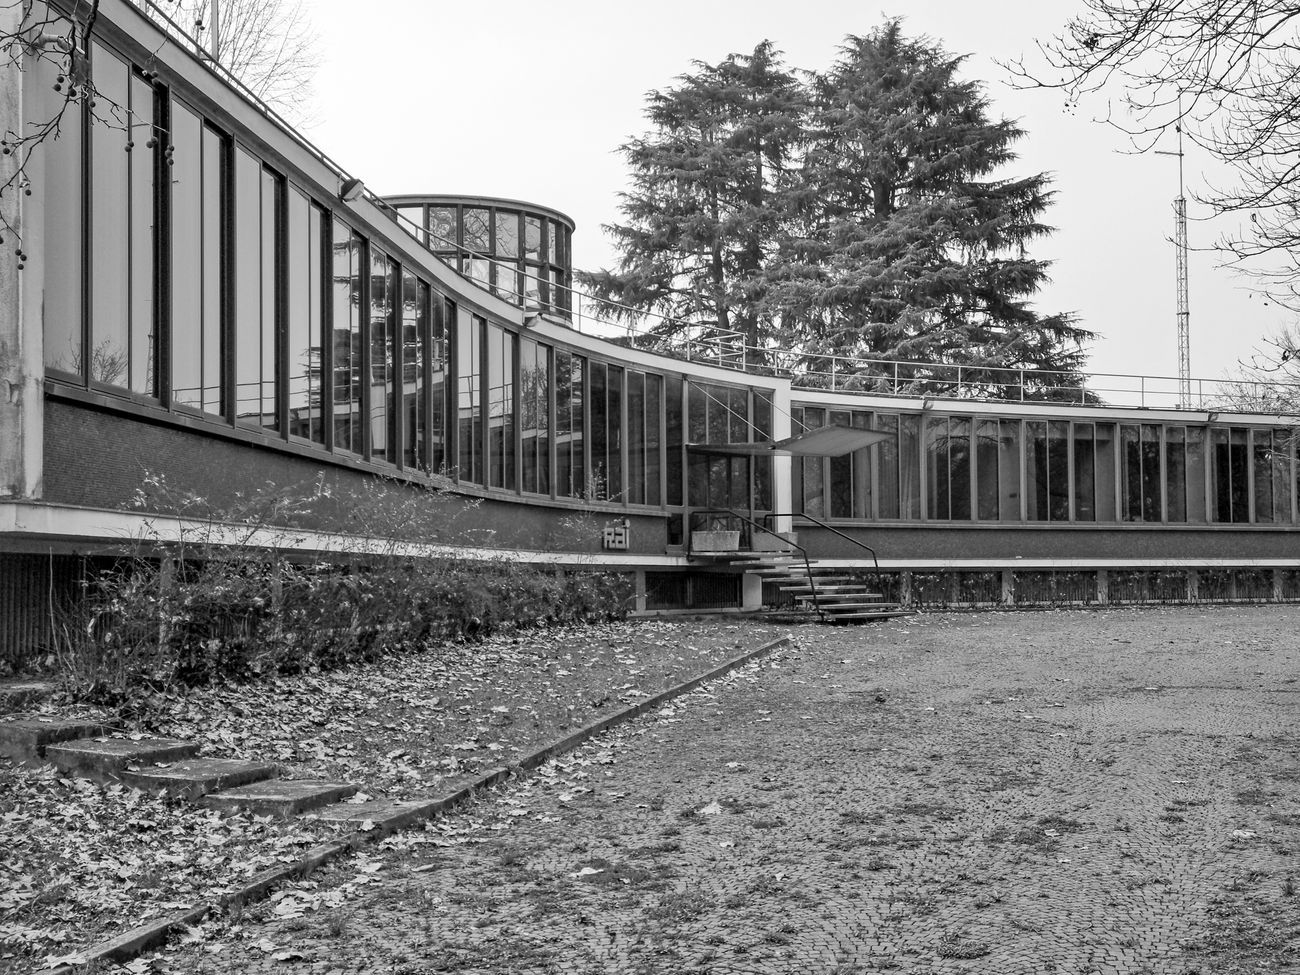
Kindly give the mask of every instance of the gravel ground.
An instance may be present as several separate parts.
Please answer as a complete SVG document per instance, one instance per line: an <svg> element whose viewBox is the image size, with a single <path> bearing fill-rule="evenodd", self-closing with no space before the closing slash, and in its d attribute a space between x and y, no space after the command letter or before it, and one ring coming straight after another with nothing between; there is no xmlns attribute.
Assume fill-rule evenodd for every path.
<svg viewBox="0 0 1300 975"><path fill-rule="evenodd" d="M236 686L211 687L161 698L126 730L200 741L205 755L275 761L286 777L340 780L359 785L364 797L418 798L439 795L486 768L509 764L512 757L673 684L787 631L714 619L647 621L535 630L485 641L438 646L416 655L393 656L373 665ZM152 917L187 906L277 863L297 861L305 849L347 829L306 818L281 821L245 815L226 816L119 786L106 787L62 776L51 767L27 768L0 761L0 972L30 970L42 961L61 958ZM55 700L44 711L105 716L104 712Z"/></svg>
<svg viewBox="0 0 1300 975"><path fill-rule="evenodd" d="M395 836L367 856L340 862L238 916L216 919L147 963L165 972L483 972L708 972L1113 973L1117 975L1292 971L1300 967L1300 899L1293 893L1300 840L1300 762L1295 739L1300 670L1296 608L1273 606L927 616L855 628L798 627L798 649L741 671L421 830Z"/></svg>

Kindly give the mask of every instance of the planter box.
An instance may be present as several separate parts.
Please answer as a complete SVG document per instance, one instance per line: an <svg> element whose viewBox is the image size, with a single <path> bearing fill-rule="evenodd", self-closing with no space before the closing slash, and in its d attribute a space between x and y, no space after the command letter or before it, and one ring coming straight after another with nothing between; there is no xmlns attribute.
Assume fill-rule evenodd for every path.
<svg viewBox="0 0 1300 975"><path fill-rule="evenodd" d="M691 551L696 552L730 552L739 551L740 531L732 531L716 530L714 531L692 531L691 536Z"/></svg>
<svg viewBox="0 0 1300 975"><path fill-rule="evenodd" d="M797 533L790 532L771 534L754 530L751 542L751 550L755 552L779 552L791 550L798 539Z"/></svg>

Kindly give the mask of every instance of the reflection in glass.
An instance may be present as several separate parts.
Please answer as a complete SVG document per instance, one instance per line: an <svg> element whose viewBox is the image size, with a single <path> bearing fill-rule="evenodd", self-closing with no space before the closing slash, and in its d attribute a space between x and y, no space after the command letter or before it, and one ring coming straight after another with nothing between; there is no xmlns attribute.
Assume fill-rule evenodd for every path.
<svg viewBox="0 0 1300 975"><path fill-rule="evenodd" d="M92 43L92 65L97 97L91 116L91 147L93 162L91 169L91 339L89 380L125 388L130 385L128 280L130 246L128 208L129 200L129 154L126 150L128 122L130 68L99 43Z"/></svg>
<svg viewBox="0 0 1300 975"><path fill-rule="evenodd" d="M171 213L171 393L174 404L203 409L203 332L204 328L203 251L204 238L203 213L203 127L199 118L175 100L171 106L173 155Z"/></svg>
<svg viewBox="0 0 1300 975"><path fill-rule="evenodd" d="M1207 519L1207 512L1205 480L1206 470L1206 429L1201 427L1188 427L1186 434L1187 520L1192 523L1205 523Z"/></svg>
<svg viewBox="0 0 1300 975"><path fill-rule="evenodd" d="M976 515L980 521L995 521L999 519L1000 497L999 478L1000 426L997 419L980 419L975 425Z"/></svg>
<svg viewBox="0 0 1300 975"><path fill-rule="evenodd" d="M487 329L488 409L488 429L490 460L490 486L515 490L514 463L515 454L514 421L514 353L516 337L513 333L494 324L489 324Z"/></svg>
<svg viewBox="0 0 1300 975"><path fill-rule="evenodd" d="M429 391L431 420L428 441L429 446L428 467L432 472L445 472L445 468L455 459L447 457L447 419L446 410L449 333L457 317L454 303L434 291L431 295L431 319L429 352L431 379Z"/></svg>
<svg viewBox="0 0 1300 975"><path fill-rule="evenodd" d="M1075 505L1075 520L1092 522L1096 520L1096 484L1095 473L1094 432L1092 423L1074 423L1073 430Z"/></svg>
<svg viewBox="0 0 1300 975"><path fill-rule="evenodd" d="M331 349L332 355L334 445L338 448L360 455L362 449L362 361L360 305L361 297L360 263L362 242L360 237L338 219L333 222L332 265L333 333Z"/></svg>
<svg viewBox="0 0 1300 975"><path fill-rule="evenodd" d="M645 504L645 373L629 371L627 375L628 472L628 503Z"/></svg>
<svg viewBox="0 0 1300 975"><path fill-rule="evenodd" d="M290 435L323 443L321 354L323 331L321 292L322 268L322 211L295 187L290 187L288 201L289 285L291 292L288 308L288 410Z"/></svg>
<svg viewBox="0 0 1300 975"><path fill-rule="evenodd" d="M429 289L427 284L403 268L401 287L401 352L402 376L398 393L404 417L402 463L409 470L428 470L429 466L426 426L428 408L425 378L426 348L429 332Z"/></svg>
<svg viewBox="0 0 1300 975"><path fill-rule="evenodd" d="M666 447L667 504L672 505L683 505L684 446L685 440L684 417L682 404L683 394L683 380L677 376L668 376L665 381L665 409L667 438Z"/></svg>
<svg viewBox="0 0 1300 975"><path fill-rule="evenodd" d="M495 214L495 244L494 255L498 257L515 258L519 256L519 214L511 211L497 210Z"/></svg>
<svg viewBox="0 0 1300 975"><path fill-rule="evenodd" d="M394 331L395 286L396 266L382 251L372 245L370 249L370 268L369 273L370 295L369 333L370 347L370 450L372 459L394 462L397 454L397 417L399 408L397 393L396 345Z"/></svg>
<svg viewBox="0 0 1300 975"><path fill-rule="evenodd" d="M457 249L457 238L456 211L454 207L430 207L428 213L428 227L430 238L430 245L433 250L455 253Z"/></svg>
<svg viewBox="0 0 1300 975"><path fill-rule="evenodd" d="M485 321L461 309L458 315L458 325L456 346L457 362L459 463L458 478L462 481L478 484L483 484L482 403L482 363Z"/></svg>
<svg viewBox="0 0 1300 975"><path fill-rule="evenodd" d="M1118 512L1116 499L1118 470L1116 434L1115 423L1096 423L1095 428L1095 471L1097 520L1112 522L1118 520Z"/></svg>
<svg viewBox="0 0 1300 975"><path fill-rule="evenodd" d="M524 216L525 229L524 244L524 256L531 261L539 261L541 257L541 221L538 217L530 216Z"/></svg>
<svg viewBox="0 0 1300 975"><path fill-rule="evenodd" d="M130 254L131 312L130 390L145 396L156 397L156 349L154 297L155 199L154 176L156 147L159 143L154 139L155 97L153 86L138 75L133 75L130 84L131 108L129 136L134 145L130 154L130 190L131 250Z"/></svg>
<svg viewBox="0 0 1300 975"><path fill-rule="evenodd" d="M1014 420L1000 420L999 426L998 469L998 516L1000 521L1020 521L1022 517L1021 506L1021 453L1020 449L1021 435L1021 423Z"/></svg>
<svg viewBox="0 0 1300 975"><path fill-rule="evenodd" d="M44 196L45 220L45 266L58 271L60 287L45 289L42 305L44 365L51 369L80 374L83 366L82 333L82 192L83 102L65 102L65 95L53 89L61 69L54 59L40 58L33 62L34 85L45 99L44 118L52 119L62 110L58 133L42 141L41 151L44 155L45 180L48 188ZM67 35L67 22L59 19L55 31Z"/></svg>
<svg viewBox="0 0 1300 975"><path fill-rule="evenodd" d="M484 208L464 207L463 212L463 246L477 254L488 254L490 250L490 224L489 217L490 211Z"/></svg>

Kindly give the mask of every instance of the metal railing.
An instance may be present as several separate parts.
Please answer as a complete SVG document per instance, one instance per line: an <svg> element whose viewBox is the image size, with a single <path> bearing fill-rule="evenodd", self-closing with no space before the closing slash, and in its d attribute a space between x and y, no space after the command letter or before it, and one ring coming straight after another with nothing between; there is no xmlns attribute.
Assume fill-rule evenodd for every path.
<svg viewBox="0 0 1300 975"><path fill-rule="evenodd" d="M799 551L802 556L814 608L820 621L825 619L806 547L786 537L779 532L732 509L720 508L698 509L691 512L688 528L688 554L694 554L693 537L697 518L725 519L726 524L736 521L750 528L775 537L790 547ZM750 540L751 547L746 554L752 555L768 554L753 552L751 533Z"/></svg>
<svg viewBox="0 0 1300 975"><path fill-rule="evenodd" d="M778 518L791 518L792 524L796 518L811 523L844 539L869 553L872 560L875 585L878 595L883 599L885 595L876 552L872 547L817 518L803 511L784 513L769 513L764 516L764 522L768 523Z"/></svg>

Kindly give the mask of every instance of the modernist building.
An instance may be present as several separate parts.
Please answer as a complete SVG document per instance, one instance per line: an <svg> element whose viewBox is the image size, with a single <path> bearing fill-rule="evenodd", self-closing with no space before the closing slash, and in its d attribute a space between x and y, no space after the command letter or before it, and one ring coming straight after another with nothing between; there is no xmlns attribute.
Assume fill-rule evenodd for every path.
<svg viewBox="0 0 1300 975"><path fill-rule="evenodd" d="M933 367L892 365L862 392L842 361L788 371L707 346L664 354L634 340L598 338L579 317L572 285L572 220L547 206L484 197L404 196L380 199L244 92L143 1L101 0L91 35L71 74L57 41L36 39L23 64L3 66L0 131L58 124L27 161L25 193L5 192L0 204L12 227L0 269L0 645L40 639L51 593L83 571L80 560L119 547L149 517L132 503L147 474L221 504L258 485L320 483L401 497L433 487L467 501L462 538L533 562L636 572L640 608L755 605L761 593L752 575L691 552L692 528L793 522L812 558L853 571L865 567L862 542L874 549L891 590L916 603L1300 598L1294 417L1231 413L1227 405L1135 390L1124 396L1097 388L1075 403L1042 399L1042 377L1011 377L993 387ZM828 425L879 431L878 443L835 456L787 455L761 446ZM361 547L342 510L293 543L309 554ZM41 32L85 38L65 20L76 4L50 0L59 22ZM574 518L613 532L563 533ZM69 86L90 83L95 94L68 102ZM21 5L0 11L13 27Z"/></svg>

